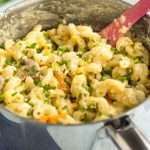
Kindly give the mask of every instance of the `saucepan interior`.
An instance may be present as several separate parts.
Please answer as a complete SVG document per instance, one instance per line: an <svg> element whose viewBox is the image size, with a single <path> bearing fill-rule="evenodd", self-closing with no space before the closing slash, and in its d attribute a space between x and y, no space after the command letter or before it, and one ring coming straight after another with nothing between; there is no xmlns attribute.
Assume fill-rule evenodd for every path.
<svg viewBox="0 0 150 150"><path fill-rule="evenodd" d="M99 31L108 24L116 17L120 15L126 8L131 6L119 0L105 0L48 0L33 0L31 1L26 1L12 6L4 12L3 16L0 19L0 43L3 43L7 39L17 39L22 37L32 29L35 25L40 24L43 26L43 29L51 28L58 25L59 23L68 22L72 22L78 24L91 25L95 31ZM136 36L150 49L150 17L146 16L134 26L131 31ZM0 108L5 109L4 106ZM121 116L123 115L125 114L121 114Z"/></svg>

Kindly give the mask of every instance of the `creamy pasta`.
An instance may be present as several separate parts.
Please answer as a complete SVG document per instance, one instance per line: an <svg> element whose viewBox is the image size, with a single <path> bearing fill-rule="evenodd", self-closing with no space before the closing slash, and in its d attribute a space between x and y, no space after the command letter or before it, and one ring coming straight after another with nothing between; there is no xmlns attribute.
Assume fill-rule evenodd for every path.
<svg viewBox="0 0 150 150"><path fill-rule="evenodd" d="M109 118L121 113L131 108L144 101L144 99L148 96L150 84L149 71L149 54L147 49L139 42L129 37L123 37L118 40L115 48L108 44L106 40L101 37L98 33L94 32L90 26L76 25L72 24L64 25L60 24L58 27L46 31L42 31L42 26L38 25L29 33L23 38L15 41L11 40L7 40L4 45L0 49L0 101L9 110L20 116L35 119L45 123L56 123L71 124L82 123L101 120Z"/></svg>

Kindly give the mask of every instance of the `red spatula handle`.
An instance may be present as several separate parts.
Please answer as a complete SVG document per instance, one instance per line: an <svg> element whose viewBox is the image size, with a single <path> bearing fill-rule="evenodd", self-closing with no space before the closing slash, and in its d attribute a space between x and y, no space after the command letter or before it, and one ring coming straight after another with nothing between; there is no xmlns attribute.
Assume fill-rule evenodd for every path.
<svg viewBox="0 0 150 150"><path fill-rule="evenodd" d="M132 26L133 25L142 17L150 10L150 0L140 0L137 4L125 11L119 18L115 19L112 23L102 30L100 34L109 41L111 45L115 46L116 43L119 38L129 30Z"/></svg>
<svg viewBox="0 0 150 150"><path fill-rule="evenodd" d="M125 25L128 25L128 23L132 25L134 24L142 17L150 10L150 0L140 0L137 4L123 13L124 17L125 15L127 19L126 18Z"/></svg>

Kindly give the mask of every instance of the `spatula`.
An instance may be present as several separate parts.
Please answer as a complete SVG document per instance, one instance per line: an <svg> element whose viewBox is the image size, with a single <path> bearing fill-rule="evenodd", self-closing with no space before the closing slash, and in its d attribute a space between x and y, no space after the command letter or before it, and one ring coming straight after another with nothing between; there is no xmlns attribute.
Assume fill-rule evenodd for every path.
<svg viewBox="0 0 150 150"><path fill-rule="evenodd" d="M103 29L100 33L102 37L106 38L111 45L114 46L116 45L117 40L125 34L134 24L150 10L150 0L140 0L139 2L130 8L125 11L121 16L116 19L114 19L114 21Z"/></svg>

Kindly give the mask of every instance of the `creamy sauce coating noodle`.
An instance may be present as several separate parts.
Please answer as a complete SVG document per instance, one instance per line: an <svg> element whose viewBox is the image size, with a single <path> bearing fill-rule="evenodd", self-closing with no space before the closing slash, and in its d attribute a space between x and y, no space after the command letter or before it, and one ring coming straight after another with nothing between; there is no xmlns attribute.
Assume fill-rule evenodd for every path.
<svg viewBox="0 0 150 150"><path fill-rule="evenodd" d="M0 100L5 106L9 110L20 116L35 119L45 123L52 123L73 124L89 122L101 120L109 118L121 113L131 108L144 101L144 99L148 96L150 84L149 71L149 54L147 49L139 42L129 37L123 37L118 40L115 48L108 44L106 40L101 37L98 33L94 32L90 26L76 25L72 24L64 25L60 24L58 27L45 31L41 31L42 27L38 25L22 39L15 41L11 40L7 40L4 45L0 50Z"/></svg>

